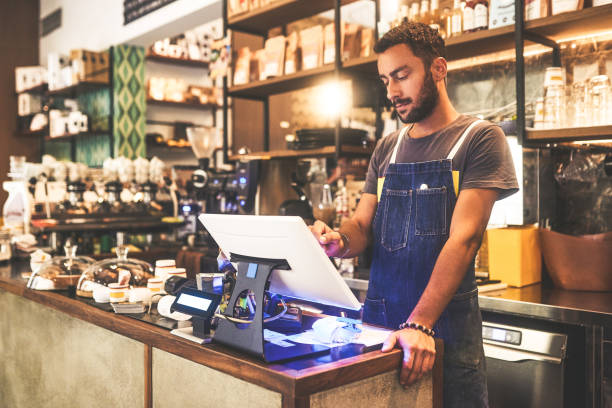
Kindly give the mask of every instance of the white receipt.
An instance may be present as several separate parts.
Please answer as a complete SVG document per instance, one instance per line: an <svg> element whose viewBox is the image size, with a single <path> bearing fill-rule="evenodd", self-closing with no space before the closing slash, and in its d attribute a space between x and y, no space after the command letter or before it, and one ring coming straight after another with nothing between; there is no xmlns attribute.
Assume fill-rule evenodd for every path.
<svg viewBox="0 0 612 408"><path fill-rule="evenodd" d="M392 330L365 325L362 325L362 330L360 334L357 338L353 340L353 343L363 344L368 347L384 343L387 338L392 332Z"/></svg>

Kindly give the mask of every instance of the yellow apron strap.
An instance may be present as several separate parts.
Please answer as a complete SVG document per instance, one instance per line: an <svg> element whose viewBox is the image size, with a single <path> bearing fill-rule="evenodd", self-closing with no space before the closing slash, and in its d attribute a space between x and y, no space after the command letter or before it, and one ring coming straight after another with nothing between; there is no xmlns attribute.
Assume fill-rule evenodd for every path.
<svg viewBox="0 0 612 408"><path fill-rule="evenodd" d="M455 170L453 170L452 173L453 185L455 193L455 194L458 198L459 188L459 171Z"/></svg>
<svg viewBox="0 0 612 408"><path fill-rule="evenodd" d="M386 177L379 177L377 180L377 202L380 202L382 192L384 184L385 178Z"/></svg>

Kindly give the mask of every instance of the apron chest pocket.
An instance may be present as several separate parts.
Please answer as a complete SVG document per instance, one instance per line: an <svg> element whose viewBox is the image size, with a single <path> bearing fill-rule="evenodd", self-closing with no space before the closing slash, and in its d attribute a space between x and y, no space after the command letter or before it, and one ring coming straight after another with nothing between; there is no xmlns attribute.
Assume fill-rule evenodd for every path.
<svg viewBox="0 0 612 408"><path fill-rule="evenodd" d="M416 190L416 194L415 235L428 236L445 235L447 232L447 190L445 186L440 188L429 188Z"/></svg>
<svg viewBox="0 0 612 408"><path fill-rule="evenodd" d="M408 240L408 235L410 223L410 213L412 202L412 190L394 190L388 189L383 191L382 195L383 207L381 245L389 251L395 251L406 247Z"/></svg>

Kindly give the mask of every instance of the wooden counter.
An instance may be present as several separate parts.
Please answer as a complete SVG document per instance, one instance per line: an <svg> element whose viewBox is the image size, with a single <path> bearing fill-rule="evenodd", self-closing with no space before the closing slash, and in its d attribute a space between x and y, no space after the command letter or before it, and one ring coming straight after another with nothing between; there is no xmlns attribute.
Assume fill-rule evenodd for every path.
<svg viewBox="0 0 612 408"><path fill-rule="evenodd" d="M44 406L66 406L67 401L80 406L138 406L142 404L146 407L231 406L247 403L249 407L326 407L369 407L387 406L442 407L442 343L437 343L438 352L433 372L405 390L401 387L398 378L402 353L398 350L383 354L378 350L347 358L332 350L329 355L304 361L299 364L268 364L217 344L202 346L170 334L167 330L124 316L106 312L62 293L36 291L25 288L25 283L10 266L0 268L0 356L5 363L0 373L0 406L38 406L44 401Z"/></svg>

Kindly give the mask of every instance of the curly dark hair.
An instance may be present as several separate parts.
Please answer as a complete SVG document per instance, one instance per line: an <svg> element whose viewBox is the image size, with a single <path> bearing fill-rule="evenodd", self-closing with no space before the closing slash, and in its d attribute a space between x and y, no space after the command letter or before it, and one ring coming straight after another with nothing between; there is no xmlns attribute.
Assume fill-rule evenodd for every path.
<svg viewBox="0 0 612 408"><path fill-rule="evenodd" d="M419 57L424 63L425 67L429 67L435 58L440 57L446 58L446 53L444 41L436 29L432 28L425 24L418 22L403 22L403 23L389 30L382 38L378 40L374 47L375 53L379 54L384 52L391 47L400 44L405 44L410 47L415 56Z"/></svg>

